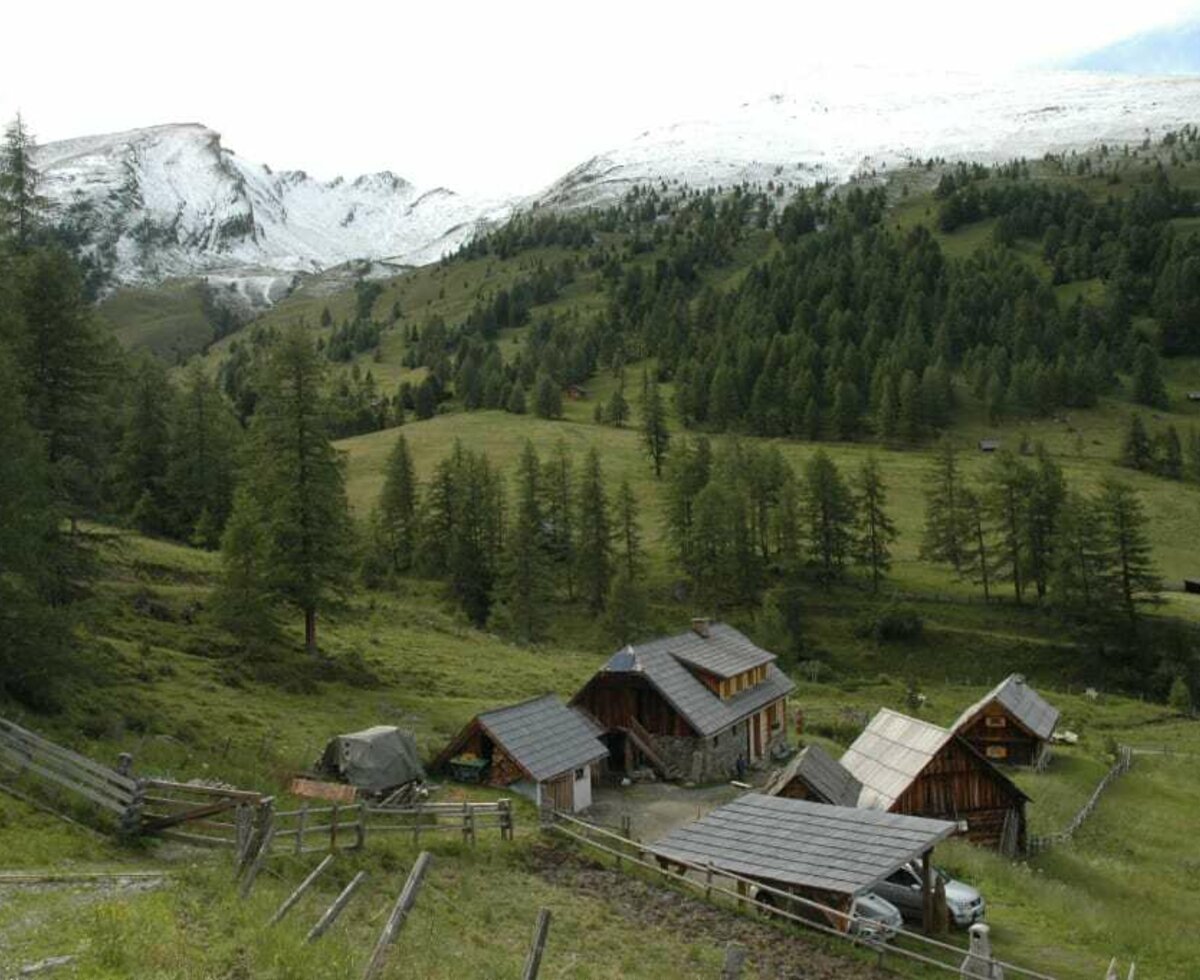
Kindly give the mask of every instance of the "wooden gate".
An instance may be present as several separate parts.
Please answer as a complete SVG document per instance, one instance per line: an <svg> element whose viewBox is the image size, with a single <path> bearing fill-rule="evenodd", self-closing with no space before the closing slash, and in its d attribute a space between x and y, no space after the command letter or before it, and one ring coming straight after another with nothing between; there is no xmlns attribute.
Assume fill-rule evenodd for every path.
<svg viewBox="0 0 1200 980"><path fill-rule="evenodd" d="M562 776L542 783L542 802L556 810L572 813L574 809L574 781L572 773L568 772Z"/></svg>

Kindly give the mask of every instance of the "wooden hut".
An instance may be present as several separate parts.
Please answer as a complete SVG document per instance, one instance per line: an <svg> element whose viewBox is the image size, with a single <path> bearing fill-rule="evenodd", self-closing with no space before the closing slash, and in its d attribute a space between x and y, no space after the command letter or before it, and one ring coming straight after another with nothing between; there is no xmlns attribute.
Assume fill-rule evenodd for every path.
<svg viewBox="0 0 1200 980"><path fill-rule="evenodd" d="M747 766L758 765L785 741L786 698L795 685L774 663L776 658L730 626L698 618L689 632L628 647L615 653L572 700L599 723L610 751L609 766L624 772L647 764L666 778L685 778L698 782L728 778Z"/></svg>
<svg viewBox="0 0 1200 980"><path fill-rule="evenodd" d="M933 846L955 832L955 823L767 795L749 793L666 835L648 847L660 864L709 868L756 881L834 910L822 914L799 902L787 910L798 914L821 915L833 928L848 929L848 913L856 897L867 893L894 873L918 860L922 865L926 917L932 913L931 866ZM794 904L784 897L769 892L758 897L771 905Z"/></svg>
<svg viewBox="0 0 1200 980"><path fill-rule="evenodd" d="M963 711L952 727L953 731L991 761L1022 766L1038 765L1046 751L1059 719L1059 711L1051 705L1017 673L1008 677L980 700Z"/></svg>
<svg viewBox="0 0 1200 980"><path fill-rule="evenodd" d="M511 787L537 803L574 813L591 806L591 788L596 766L608 753L598 736L599 731L585 715L566 706L553 695L548 695L478 715L453 739L434 761L432 769L495 787Z"/></svg>
<svg viewBox="0 0 1200 980"><path fill-rule="evenodd" d="M1001 441L997 438L986 438L979 440L978 445L979 450L984 453L995 453L1001 448Z"/></svg>
<svg viewBox="0 0 1200 980"><path fill-rule="evenodd" d="M841 758L841 763L862 785L858 802L861 807L955 821L969 841L997 848L1009 855L1025 852L1027 797L1014 783L966 741L947 729L882 708Z"/></svg>
<svg viewBox="0 0 1200 980"><path fill-rule="evenodd" d="M858 780L835 759L817 744L808 746L795 756L779 774L774 777L764 791L768 795L807 800L820 803L843 806L856 806L862 787Z"/></svg>

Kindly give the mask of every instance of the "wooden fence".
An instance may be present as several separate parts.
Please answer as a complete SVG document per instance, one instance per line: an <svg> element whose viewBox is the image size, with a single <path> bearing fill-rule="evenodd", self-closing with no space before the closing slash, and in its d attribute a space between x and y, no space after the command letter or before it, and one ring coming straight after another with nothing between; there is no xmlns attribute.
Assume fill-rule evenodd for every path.
<svg viewBox="0 0 1200 980"><path fill-rule="evenodd" d="M706 865L683 862L673 855L668 862L656 863L653 848L559 811L542 811L542 827L614 861L618 870L638 868L651 872L661 882L698 893L707 902L736 911L755 910L766 915L834 938L852 946L864 947L876 955L881 966L888 955L958 975L969 949L902 928L885 940L878 931L878 923L826 905L757 880ZM1055 980L1052 976L994 958L989 959L988 967L1002 969L1005 975L1033 980ZM855 926L861 922L863 934L856 934Z"/></svg>
<svg viewBox="0 0 1200 980"><path fill-rule="evenodd" d="M1029 852L1031 856L1046 850L1053 846L1069 841L1094 811L1105 791L1117 778L1127 772L1132 766L1133 752L1129 746L1122 745L1118 747L1117 760L1100 781L1089 798L1076 814L1064 830L1054 834L1029 837Z"/></svg>

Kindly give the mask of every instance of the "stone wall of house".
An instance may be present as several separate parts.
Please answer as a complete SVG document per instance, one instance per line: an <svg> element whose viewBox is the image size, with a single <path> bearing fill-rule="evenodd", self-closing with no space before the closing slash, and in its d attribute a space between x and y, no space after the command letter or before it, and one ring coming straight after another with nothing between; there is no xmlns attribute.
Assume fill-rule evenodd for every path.
<svg viewBox="0 0 1200 980"><path fill-rule="evenodd" d="M745 759L747 751L747 723L743 721L715 737L699 738L659 735L655 737L655 741L665 759L678 770L685 780L700 783L728 779L735 776L739 755Z"/></svg>

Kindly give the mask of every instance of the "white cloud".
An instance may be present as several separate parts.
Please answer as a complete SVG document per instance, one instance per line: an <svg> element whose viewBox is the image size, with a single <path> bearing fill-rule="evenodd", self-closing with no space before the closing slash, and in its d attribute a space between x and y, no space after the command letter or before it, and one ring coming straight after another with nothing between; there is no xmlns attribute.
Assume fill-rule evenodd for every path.
<svg viewBox="0 0 1200 980"><path fill-rule="evenodd" d="M987 6L942 0L915 4L867 2L814 5L749 1L733 4L516 0L435 4L272 2L214 0L184 5L140 0L69 0L52 5L22 4L4 15L10 40L0 61L0 118L22 110L42 140L177 121L200 121L221 131L226 146L275 168L301 167L322 176L388 169L421 183L484 190L534 190L577 162L650 126L701 113L708 107L796 89L796 79L817 64L904 65L922 69L1005 69L1046 63L1197 12L1196 0L1145 0L1137 5L1063 0L1011 0Z"/></svg>

